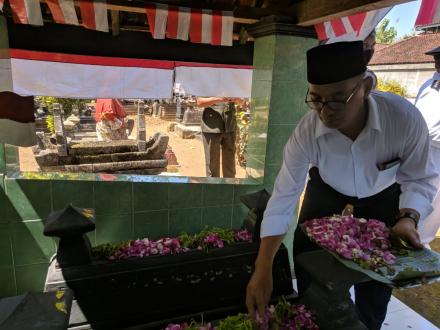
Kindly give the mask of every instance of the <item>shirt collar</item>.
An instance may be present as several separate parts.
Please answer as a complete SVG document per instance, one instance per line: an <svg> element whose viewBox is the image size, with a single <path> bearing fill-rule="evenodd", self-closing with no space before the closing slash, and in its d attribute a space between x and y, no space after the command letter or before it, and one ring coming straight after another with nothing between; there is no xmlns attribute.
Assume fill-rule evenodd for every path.
<svg viewBox="0 0 440 330"><path fill-rule="evenodd" d="M369 112L368 115L368 119L365 128L368 129L374 129L380 132L382 131L381 122L379 117L379 113L377 104L372 95L370 94L367 99ZM326 134L333 133L337 130L326 127L321 120L317 114L318 118L317 123L315 131L315 137L316 139Z"/></svg>

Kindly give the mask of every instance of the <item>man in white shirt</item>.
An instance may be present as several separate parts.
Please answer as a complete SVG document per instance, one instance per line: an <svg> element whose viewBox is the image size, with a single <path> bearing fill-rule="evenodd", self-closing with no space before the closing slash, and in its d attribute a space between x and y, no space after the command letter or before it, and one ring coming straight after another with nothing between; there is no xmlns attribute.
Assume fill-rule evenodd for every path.
<svg viewBox="0 0 440 330"><path fill-rule="evenodd" d="M248 285L246 302L250 315L254 314L256 307L261 314L269 300L272 290L272 261L292 221L295 210L309 171L309 178L298 222L340 213L347 204L354 204L354 216L381 220L391 227L397 235L417 248L422 247L416 228L419 218L424 218L432 211L431 202L436 190L431 182L437 176L428 160L429 146L428 129L420 113L406 100L394 94L372 91L372 78L368 76L363 58L363 45L361 41L337 43L315 47L307 52L307 75L309 86L305 102L313 110L303 117L285 146L283 163L275 183L272 196L267 206L261 228L261 242L254 272ZM370 329L380 329L385 316L392 289L376 280L355 285L356 306L360 320ZM301 229L297 227L294 240L294 261L297 255L319 248L306 237ZM307 274L295 263L299 294L302 295L309 284Z"/></svg>
<svg viewBox="0 0 440 330"><path fill-rule="evenodd" d="M423 116L427 124L431 141L430 154L432 163L438 174L440 171L440 47L439 47L425 53L428 55L432 55L434 58L436 71L431 79L430 79L423 84L419 91L415 104ZM433 203L433 212L425 219L420 224L419 231L422 244L427 244L433 240L440 226L440 182L438 179L435 183L437 187L437 193Z"/></svg>

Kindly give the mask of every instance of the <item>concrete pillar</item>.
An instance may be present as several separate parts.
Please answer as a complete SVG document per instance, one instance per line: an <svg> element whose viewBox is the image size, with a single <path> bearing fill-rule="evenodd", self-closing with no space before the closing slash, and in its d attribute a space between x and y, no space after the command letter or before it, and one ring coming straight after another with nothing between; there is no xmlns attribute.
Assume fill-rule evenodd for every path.
<svg viewBox="0 0 440 330"><path fill-rule="evenodd" d="M68 153L67 148L67 140L63 122L63 115L62 110L60 104L54 102L53 106L54 126L55 132L55 136L57 147L58 154L61 156L67 156Z"/></svg>
<svg viewBox="0 0 440 330"><path fill-rule="evenodd" d="M8 32L6 20L5 16L0 16L0 92L5 91L13 91L13 85L11 65L11 61L9 55L9 49Z"/></svg>
<svg viewBox="0 0 440 330"><path fill-rule="evenodd" d="M247 30L255 38L254 49L254 67L251 102L251 125L249 131L247 174L261 181L270 193L273 189L273 185L282 163L284 146L294 130L299 121L308 110L304 102L304 98L307 90L306 69L306 51L317 45L316 35L314 29L296 26L291 21L281 18L272 16L264 19ZM296 226L296 219L292 219L293 224L286 237L285 242L291 258L293 238L293 232Z"/></svg>
<svg viewBox="0 0 440 330"><path fill-rule="evenodd" d="M146 147L146 130L145 117L144 102L139 100L138 104L137 117L138 126L137 124L137 138L138 150L141 151L145 151Z"/></svg>

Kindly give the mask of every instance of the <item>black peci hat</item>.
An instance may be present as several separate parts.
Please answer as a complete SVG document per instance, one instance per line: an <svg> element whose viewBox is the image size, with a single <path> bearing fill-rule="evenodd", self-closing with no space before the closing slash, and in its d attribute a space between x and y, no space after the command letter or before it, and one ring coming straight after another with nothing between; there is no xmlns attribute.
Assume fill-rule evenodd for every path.
<svg viewBox="0 0 440 330"><path fill-rule="evenodd" d="M307 78L309 83L317 85L329 84L345 80L356 76L366 71L366 65L364 60L363 45L363 41L355 41L353 42L341 42L317 46L307 51Z"/></svg>
<svg viewBox="0 0 440 330"><path fill-rule="evenodd" d="M425 53L426 55L439 56L440 54L440 47L436 47L438 48L435 48Z"/></svg>

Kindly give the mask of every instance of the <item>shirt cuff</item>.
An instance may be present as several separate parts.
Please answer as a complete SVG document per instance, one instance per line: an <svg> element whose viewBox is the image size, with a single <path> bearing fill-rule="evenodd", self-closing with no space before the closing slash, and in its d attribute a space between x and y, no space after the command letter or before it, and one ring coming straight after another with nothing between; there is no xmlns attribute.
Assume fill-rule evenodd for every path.
<svg viewBox="0 0 440 330"><path fill-rule="evenodd" d="M269 236L277 236L286 234L289 228L291 221L291 217L283 215L271 215L264 218L261 224L260 237L263 238Z"/></svg>
<svg viewBox="0 0 440 330"><path fill-rule="evenodd" d="M400 209L405 208L409 208L414 209L420 213L420 219L423 220L432 212L433 208L430 202L421 194L416 192L406 191L400 195L399 207Z"/></svg>

